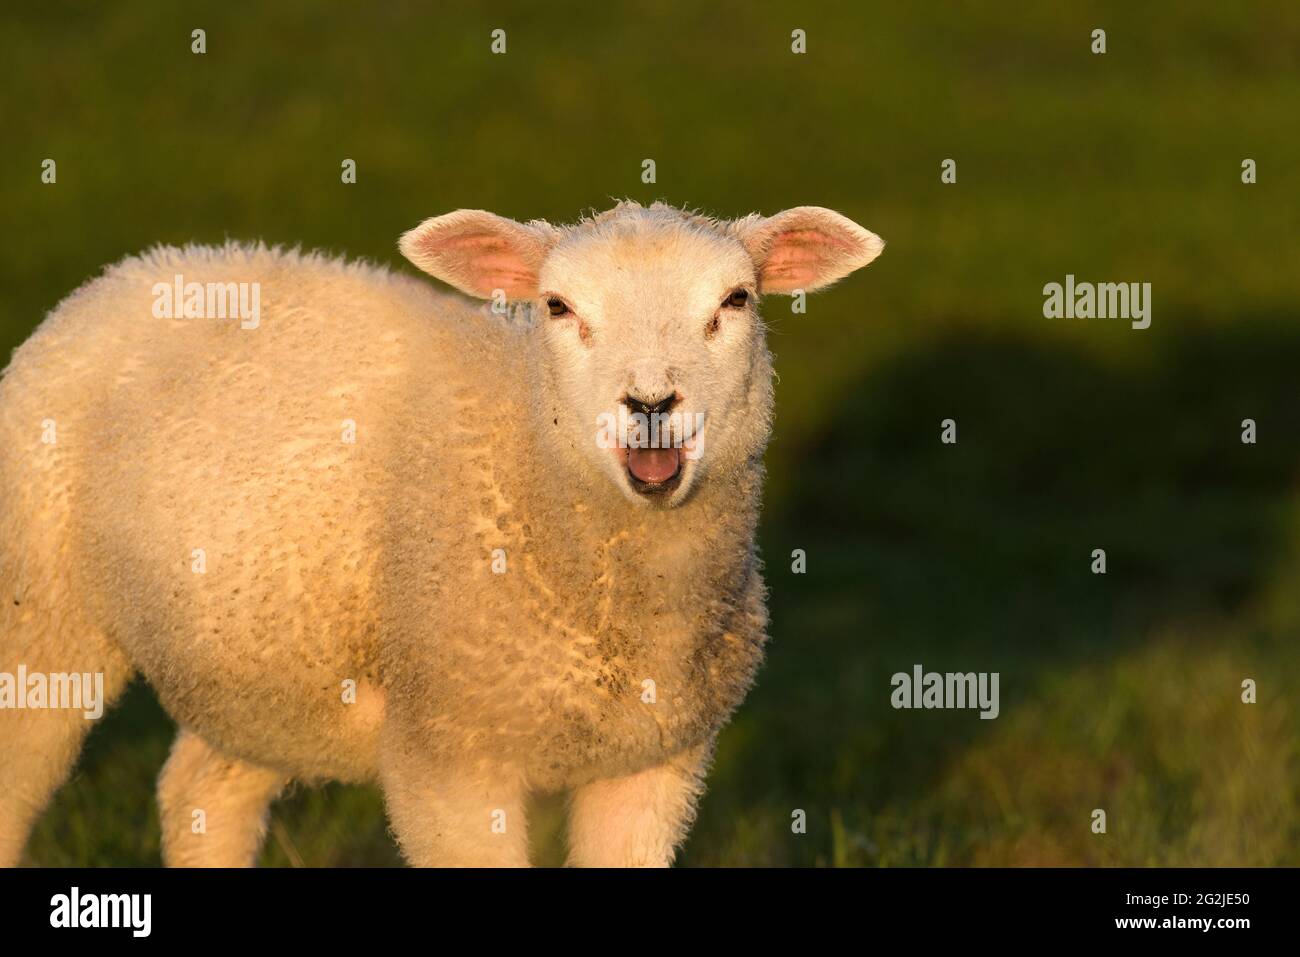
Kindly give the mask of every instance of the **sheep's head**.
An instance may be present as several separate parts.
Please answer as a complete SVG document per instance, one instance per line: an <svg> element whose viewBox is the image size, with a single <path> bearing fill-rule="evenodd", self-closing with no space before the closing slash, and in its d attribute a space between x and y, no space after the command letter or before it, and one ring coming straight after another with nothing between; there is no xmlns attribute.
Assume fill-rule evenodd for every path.
<svg viewBox="0 0 1300 957"><path fill-rule="evenodd" d="M574 451L576 466L604 474L633 503L671 507L685 503L701 482L726 479L755 461L767 442L771 420L772 370L758 307L761 294L817 290L872 262L884 246L879 238L838 213L818 207L799 207L771 216L720 222L659 204L649 207L623 202L614 209L568 227L518 222L481 211L460 211L429 219L402 237L401 250L415 265L466 293L483 298L529 301L536 319L541 395L535 397L563 448Z"/></svg>

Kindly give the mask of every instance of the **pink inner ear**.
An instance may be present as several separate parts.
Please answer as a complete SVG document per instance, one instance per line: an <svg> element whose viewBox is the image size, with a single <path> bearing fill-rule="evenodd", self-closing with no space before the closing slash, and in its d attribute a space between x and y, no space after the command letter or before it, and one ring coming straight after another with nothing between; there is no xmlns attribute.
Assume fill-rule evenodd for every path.
<svg viewBox="0 0 1300 957"><path fill-rule="evenodd" d="M782 232L775 239L769 249L762 271L763 280L772 288L795 288L806 285L812 285L823 273L827 260L842 252L852 250L851 244L823 231L808 229Z"/></svg>
<svg viewBox="0 0 1300 957"><path fill-rule="evenodd" d="M448 265L460 278L462 282L485 296L491 295L494 290L500 289L511 298L529 297L534 294L537 280L536 269L507 238L495 233L478 233L466 235L455 235L439 241L435 240L426 247L430 255Z"/></svg>

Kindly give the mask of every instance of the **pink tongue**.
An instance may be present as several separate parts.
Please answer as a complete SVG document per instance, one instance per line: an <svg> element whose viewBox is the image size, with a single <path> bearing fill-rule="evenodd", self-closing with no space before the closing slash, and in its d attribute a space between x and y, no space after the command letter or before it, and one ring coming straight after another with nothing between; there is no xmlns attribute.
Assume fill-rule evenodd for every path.
<svg viewBox="0 0 1300 957"><path fill-rule="evenodd" d="M680 457L680 450L676 448L629 448L628 453L628 467L631 474L641 481L649 483L662 483L672 478L678 472Z"/></svg>

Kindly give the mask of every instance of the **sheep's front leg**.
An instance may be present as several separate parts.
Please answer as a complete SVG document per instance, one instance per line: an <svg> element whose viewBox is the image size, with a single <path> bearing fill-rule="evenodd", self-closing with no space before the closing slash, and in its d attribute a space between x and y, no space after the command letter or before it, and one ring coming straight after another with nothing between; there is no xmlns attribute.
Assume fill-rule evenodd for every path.
<svg viewBox="0 0 1300 957"><path fill-rule="evenodd" d="M712 742L681 753L668 762L625 777L597 781L575 790L570 806L568 863L572 866L595 867L668 867L694 819L696 804L704 786L703 781L712 748Z"/></svg>
<svg viewBox="0 0 1300 957"><path fill-rule="evenodd" d="M486 765L470 768L443 767L417 758L402 760L387 760L381 772L386 804L399 844L408 863L418 867L525 867L529 864L525 807L526 793L521 777L507 770Z"/></svg>

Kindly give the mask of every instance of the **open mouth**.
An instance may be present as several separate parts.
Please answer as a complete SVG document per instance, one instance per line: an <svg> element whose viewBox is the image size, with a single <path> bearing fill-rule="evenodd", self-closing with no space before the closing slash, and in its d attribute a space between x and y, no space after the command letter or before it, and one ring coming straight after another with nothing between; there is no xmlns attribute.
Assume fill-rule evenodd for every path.
<svg viewBox="0 0 1300 957"><path fill-rule="evenodd" d="M626 466L630 482L636 491L646 496L665 495L670 493L680 485L682 470L682 459L681 448L631 448L627 450Z"/></svg>

